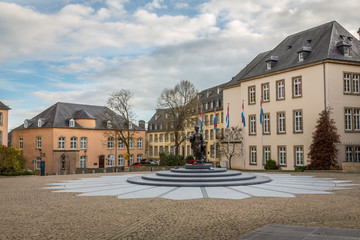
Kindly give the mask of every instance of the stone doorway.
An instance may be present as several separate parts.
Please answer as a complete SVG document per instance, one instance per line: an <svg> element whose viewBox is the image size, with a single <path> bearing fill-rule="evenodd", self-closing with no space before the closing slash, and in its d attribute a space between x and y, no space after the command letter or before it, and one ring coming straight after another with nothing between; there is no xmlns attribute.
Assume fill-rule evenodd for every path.
<svg viewBox="0 0 360 240"><path fill-rule="evenodd" d="M105 161L105 156L104 155L100 155L99 158L99 168L104 168L105 167L105 163L104 165Z"/></svg>

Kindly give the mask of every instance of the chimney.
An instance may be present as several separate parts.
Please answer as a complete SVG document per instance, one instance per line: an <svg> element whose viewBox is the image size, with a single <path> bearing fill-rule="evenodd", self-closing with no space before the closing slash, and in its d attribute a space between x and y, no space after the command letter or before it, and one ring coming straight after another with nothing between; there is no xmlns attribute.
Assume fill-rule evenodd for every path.
<svg viewBox="0 0 360 240"><path fill-rule="evenodd" d="M145 129L145 121L143 120L139 120L138 124L140 128Z"/></svg>

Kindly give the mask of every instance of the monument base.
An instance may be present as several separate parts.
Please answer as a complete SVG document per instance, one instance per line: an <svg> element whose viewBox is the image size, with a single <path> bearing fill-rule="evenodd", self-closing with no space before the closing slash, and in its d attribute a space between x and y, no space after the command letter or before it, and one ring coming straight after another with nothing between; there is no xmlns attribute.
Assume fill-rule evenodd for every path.
<svg viewBox="0 0 360 240"><path fill-rule="evenodd" d="M194 163L193 165L191 164L185 164L185 169L211 169L213 168L213 164L211 163L199 163L201 164Z"/></svg>

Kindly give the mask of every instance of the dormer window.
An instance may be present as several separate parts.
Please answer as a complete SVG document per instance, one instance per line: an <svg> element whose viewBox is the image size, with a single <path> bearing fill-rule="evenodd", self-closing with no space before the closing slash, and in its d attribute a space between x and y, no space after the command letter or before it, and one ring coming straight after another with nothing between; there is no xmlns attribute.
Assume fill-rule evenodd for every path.
<svg viewBox="0 0 360 240"><path fill-rule="evenodd" d="M156 113L155 118L156 121L158 119L158 115Z"/></svg>
<svg viewBox="0 0 360 240"><path fill-rule="evenodd" d="M278 56L273 56L273 55L267 60L266 61L266 69L269 70L270 70L277 64L278 60Z"/></svg>
<svg viewBox="0 0 360 240"><path fill-rule="evenodd" d="M217 88L217 94L220 94L221 93L221 89L219 88Z"/></svg>
<svg viewBox="0 0 360 240"><path fill-rule="evenodd" d="M133 125L130 121L129 125L129 129L132 129L133 127Z"/></svg>
<svg viewBox="0 0 360 240"><path fill-rule="evenodd" d="M165 117L167 120L169 116L168 113L165 113Z"/></svg>
<svg viewBox="0 0 360 240"><path fill-rule="evenodd" d="M38 127L42 127L42 120L40 118L38 121Z"/></svg>
<svg viewBox="0 0 360 240"><path fill-rule="evenodd" d="M336 47L340 53L346 57L349 57L350 55L350 49L351 45L346 43L345 41L340 41L336 43Z"/></svg>
<svg viewBox="0 0 360 240"><path fill-rule="evenodd" d="M25 120L24 123L24 128L28 128L29 124L28 120Z"/></svg>
<svg viewBox="0 0 360 240"><path fill-rule="evenodd" d="M74 119L70 119L69 122L69 127L75 127L75 120Z"/></svg>
<svg viewBox="0 0 360 240"><path fill-rule="evenodd" d="M207 97L209 97L211 93L208 91L207 92Z"/></svg>
<svg viewBox="0 0 360 240"><path fill-rule="evenodd" d="M107 128L110 129L112 128L112 123L109 119L107 122Z"/></svg>
<svg viewBox="0 0 360 240"><path fill-rule="evenodd" d="M303 62L310 54L312 50L313 49L309 46L304 46L302 47L297 51L298 55L298 60L299 62Z"/></svg>

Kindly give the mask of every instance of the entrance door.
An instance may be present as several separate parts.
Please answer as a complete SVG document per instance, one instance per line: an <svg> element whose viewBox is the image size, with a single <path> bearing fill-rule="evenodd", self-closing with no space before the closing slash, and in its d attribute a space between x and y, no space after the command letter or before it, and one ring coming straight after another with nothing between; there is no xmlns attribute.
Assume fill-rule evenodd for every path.
<svg viewBox="0 0 360 240"><path fill-rule="evenodd" d="M102 156L99 156L99 168L104 168L104 163L105 159L104 155L100 155Z"/></svg>

